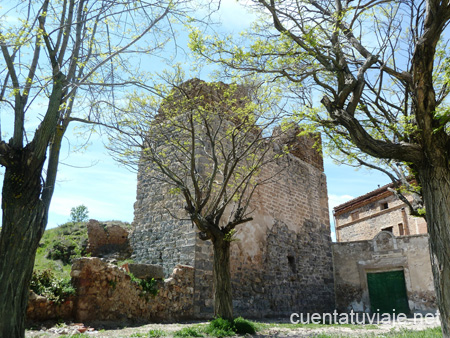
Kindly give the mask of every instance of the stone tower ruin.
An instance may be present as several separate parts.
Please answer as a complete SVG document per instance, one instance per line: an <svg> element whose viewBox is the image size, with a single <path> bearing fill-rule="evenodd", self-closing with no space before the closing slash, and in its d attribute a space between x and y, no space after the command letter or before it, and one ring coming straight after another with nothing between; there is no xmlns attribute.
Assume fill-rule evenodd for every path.
<svg viewBox="0 0 450 338"><path fill-rule="evenodd" d="M260 317L288 315L294 312L328 312L334 310L334 287L327 191L322 156L314 147L315 139L297 136L298 132L293 131L280 141L290 146L289 165L276 180L258 187L251 202L253 220L238 227L236 237L231 249L231 270L233 293L233 305L235 314L250 317ZM212 264L212 243L200 239L190 220L173 218L172 214L182 214L184 206L183 200L172 194L168 194L168 187L153 179L142 164L138 174L137 200L135 206L134 230L131 239L135 262L162 265L167 277L178 263L193 266L195 275L193 308L196 318L209 318L213 315ZM203 86L205 99L215 99L210 94L209 84L195 78L189 82L192 86ZM273 162L262 169L260 176L265 177L279 171L279 164Z"/></svg>

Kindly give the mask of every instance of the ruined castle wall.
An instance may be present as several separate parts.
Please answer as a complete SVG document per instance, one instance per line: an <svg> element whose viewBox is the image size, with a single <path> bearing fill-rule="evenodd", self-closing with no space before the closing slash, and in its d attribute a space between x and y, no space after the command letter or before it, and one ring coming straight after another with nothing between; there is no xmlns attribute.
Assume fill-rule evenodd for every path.
<svg viewBox="0 0 450 338"><path fill-rule="evenodd" d="M316 312L334 309L334 290L326 181L324 173L312 165L292 156L288 167L270 183L260 187L252 201L252 206L255 210L252 221L240 227L237 235L238 241L233 243L232 254L232 269L234 308L240 314L250 316L287 315L293 312ZM283 164L272 163L262 171L261 176L265 178L272 176L285 166Z"/></svg>
<svg viewBox="0 0 450 338"><path fill-rule="evenodd" d="M232 245L231 267L233 291L233 304L236 315L256 317L281 315L295 312L312 312L330 310L334 308L334 290L326 179L321 168L290 155L288 165L284 162L270 164L263 169L259 177L263 179L275 177L270 183L260 186L254 195L251 205L253 221L240 225L237 229L236 241ZM144 176L140 176L136 209L135 229L132 240L137 261L163 265L165 271L170 272L177 263L194 265L195 271L194 313L196 317L202 318L209 317L213 313L212 246L210 242L200 240L193 229L190 221L181 222L164 213L165 208L183 214L182 201L175 196L167 193L159 182L154 182Z"/></svg>
<svg viewBox="0 0 450 338"><path fill-rule="evenodd" d="M257 180L270 182L258 187L253 196L249 210L253 210L252 221L238 226L236 237L231 250L231 268L235 314L255 317L270 316L300 312L328 311L334 309L334 294L333 275L326 181L321 154L312 147L317 141L308 137L297 137L299 129L289 134L275 134L280 144L268 144L277 154L286 144L293 152L262 168ZM169 193L170 187L152 178L152 173L142 165L138 178L138 194L135 206L135 229L131 240L136 261L162 265L167 274L178 263L194 266L194 312L196 317L211 317L213 312L212 247L210 241L200 241L190 221L181 221L171 217L174 213L180 218L187 218L183 201L180 197ZM223 215L222 221L226 222L231 210Z"/></svg>
<svg viewBox="0 0 450 338"><path fill-rule="evenodd" d="M193 229L191 221L186 219L186 215L183 211L183 200L178 196L174 195L169 192L171 187L167 183L163 183L152 177L143 165L138 174L137 200L135 203L135 210L134 229L131 239L131 245L133 248L133 257L136 262L162 265L166 277L170 274L175 266L179 264L194 266L195 250L195 229ZM174 216L180 217L177 220Z"/></svg>
<svg viewBox="0 0 450 338"><path fill-rule="evenodd" d="M289 315L293 312L321 312L334 310L334 287L326 178L321 168L293 156L289 156L289 166L284 162L270 164L262 169L260 180L275 177L270 183L260 186L254 195L251 204L253 220L239 226L231 250L231 268L233 295L233 307L236 315L255 317ZM205 317L213 312L212 271L212 247L210 243L197 239L195 271L196 279L196 292L194 298L195 313L200 317Z"/></svg>

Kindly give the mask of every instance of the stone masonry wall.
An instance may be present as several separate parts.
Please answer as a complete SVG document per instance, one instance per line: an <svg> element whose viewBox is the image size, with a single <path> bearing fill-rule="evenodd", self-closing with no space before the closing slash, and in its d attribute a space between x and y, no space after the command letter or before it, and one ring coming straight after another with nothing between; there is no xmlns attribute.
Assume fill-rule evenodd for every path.
<svg viewBox="0 0 450 338"><path fill-rule="evenodd" d="M328 311L334 309L334 295L333 272L326 183L321 155L311 146L317 141L304 137L297 137L297 131L280 141L291 146L294 153L263 168L259 177L263 180L279 173L270 183L259 186L253 197L251 204L253 221L240 225L237 229L236 241L232 244L231 271L235 314L256 317L315 311L321 309ZM167 274L178 263L194 265L194 313L197 318L211 317L213 313L212 265L212 249L210 241L200 241L190 221L175 219L170 215L174 214L180 219L186 218L183 200L169 192L170 187L152 178L152 174L142 166L139 171L137 200L135 207L134 231L131 239L135 260L142 263L161 264ZM228 213L222 218L227 219Z"/></svg>
<svg viewBox="0 0 450 338"><path fill-rule="evenodd" d="M42 321L52 319L60 319L76 321L86 323L97 321L119 321L123 323L130 322L157 321L167 321L193 318L194 270L191 266L177 265L170 277L158 283L157 287L159 291L156 296L144 296L141 287L131 281L130 276L121 268L105 262L97 257L79 259L74 262L71 273L76 291L76 295L59 305L49 301L44 297L32 294L29 301L27 312L28 320Z"/></svg>
<svg viewBox="0 0 450 338"><path fill-rule="evenodd" d="M107 256L112 254L119 259L125 259L130 257L132 250L129 241L129 234L126 228L124 227L122 222L111 222L101 223L96 220L90 219L87 225L88 243L87 252L96 257L100 257Z"/></svg>
<svg viewBox="0 0 450 338"><path fill-rule="evenodd" d="M361 241L333 243L333 251L335 271L336 302L338 313L352 310L356 312L370 312L370 301L367 284L367 273L374 272L382 272L400 269L404 271L409 306L412 312L433 312L436 308L436 301L428 245L428 235L419 235L395 237L389 238L389 234L383 232L374 239ZM383 236L384 244L379 240Z"/></svg>
<svg viewBox="0 0 450 338"><path fill-rule="evenodd" d="M131 282L129 275L116 266L104 262L97 258L84 258L74 262L71 273L77 292L77 300L75 313L77 320L82 322L96 320L169 320L187 318L191 318L193 314L193 267L177 265L174 270L172 276L164 280L160 286L158 294L154 297L150 296L148 300L142 296L142 289Z"/></svg>
<svg viewBox="0 0 450 338"><path fill-rule="evenodd" d="M166 276L169 275L177 264L181 264L195 266L195 229L193 229L191 221L186 220L186 216L182 209L184 205L182 199L168 192L170 188L167 184L162 183L147 173L144 168L140 168L138 175L137 200L134 207L135 209L134 230L131 239L131 245L133 248L133 257L137 262L162 265ZM168 210L179 215L179 217L185 219L176 219L170 214Z"/></svg>
<svg viewBox="0 0 450 338"><path fill-rule="evenodd" d="M32 322L39 322L49 320L74 320L74 303L75 297L72 296L67 299L63 303L59 304L49 300L45 297L38 295L31 291L30 290L30 294L26 313L27 321Z"/></svg>
<svg viewBox="0 0 450 338"><path fill-rule="evenodd" d="M231 267L233 279L234 307L239 314L258 317L265 316L287 315L293 312L320 312L334 309L334 287L326 183L325 174L314 166L292 156L288 168L277 179L266 185L261 186L252 200L252 206L255 210L253 214L254 220L241 226L237 236L238 241L233 242ZM281 168L278 164L274 163L265 168L261 175L268 178Z"/></svg>

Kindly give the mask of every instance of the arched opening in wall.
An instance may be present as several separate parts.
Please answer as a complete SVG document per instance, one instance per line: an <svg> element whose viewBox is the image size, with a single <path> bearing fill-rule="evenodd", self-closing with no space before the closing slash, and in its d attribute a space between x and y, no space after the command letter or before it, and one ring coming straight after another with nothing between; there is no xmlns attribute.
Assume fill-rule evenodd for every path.
<svg viewBox="0 0 450 338"><path fill-rule="evenodd" d="M297 270L295 262L295 257L293 256L287 256L288 262L288 264L292 273L295 274L297 273Z"/></svg>

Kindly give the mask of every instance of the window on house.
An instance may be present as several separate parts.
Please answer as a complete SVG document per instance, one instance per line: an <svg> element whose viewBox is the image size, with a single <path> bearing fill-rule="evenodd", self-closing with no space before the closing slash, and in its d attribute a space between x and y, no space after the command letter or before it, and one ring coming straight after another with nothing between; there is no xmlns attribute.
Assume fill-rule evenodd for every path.
<svg viewBox="0 0 450 338"><path fill-rule="evenodd" d="M399 223L398 226L399 231L399 235L401 236L405 235L405 231L403 223Z"/></svg>
<svg viewBox="0 0 450 338"><path fill-rule="evenodd" d="M385 210L389 208L388 204L386 201L384 204L383 202L380 206L380 209L383 210Z"/></svg>
<svg viewBox="0 0 450 338"><path fill-rule="evenodd" d="M393 233L393 226L391 226L389 227L383 228L380 230L389 232Z"/></svg>
<svg viewBox="0 0 450 338"><path fill-rule="evenodd" d="M355 220L359 219L359 212L355 212L351 214L351 221L355 221Z"/></svg>

